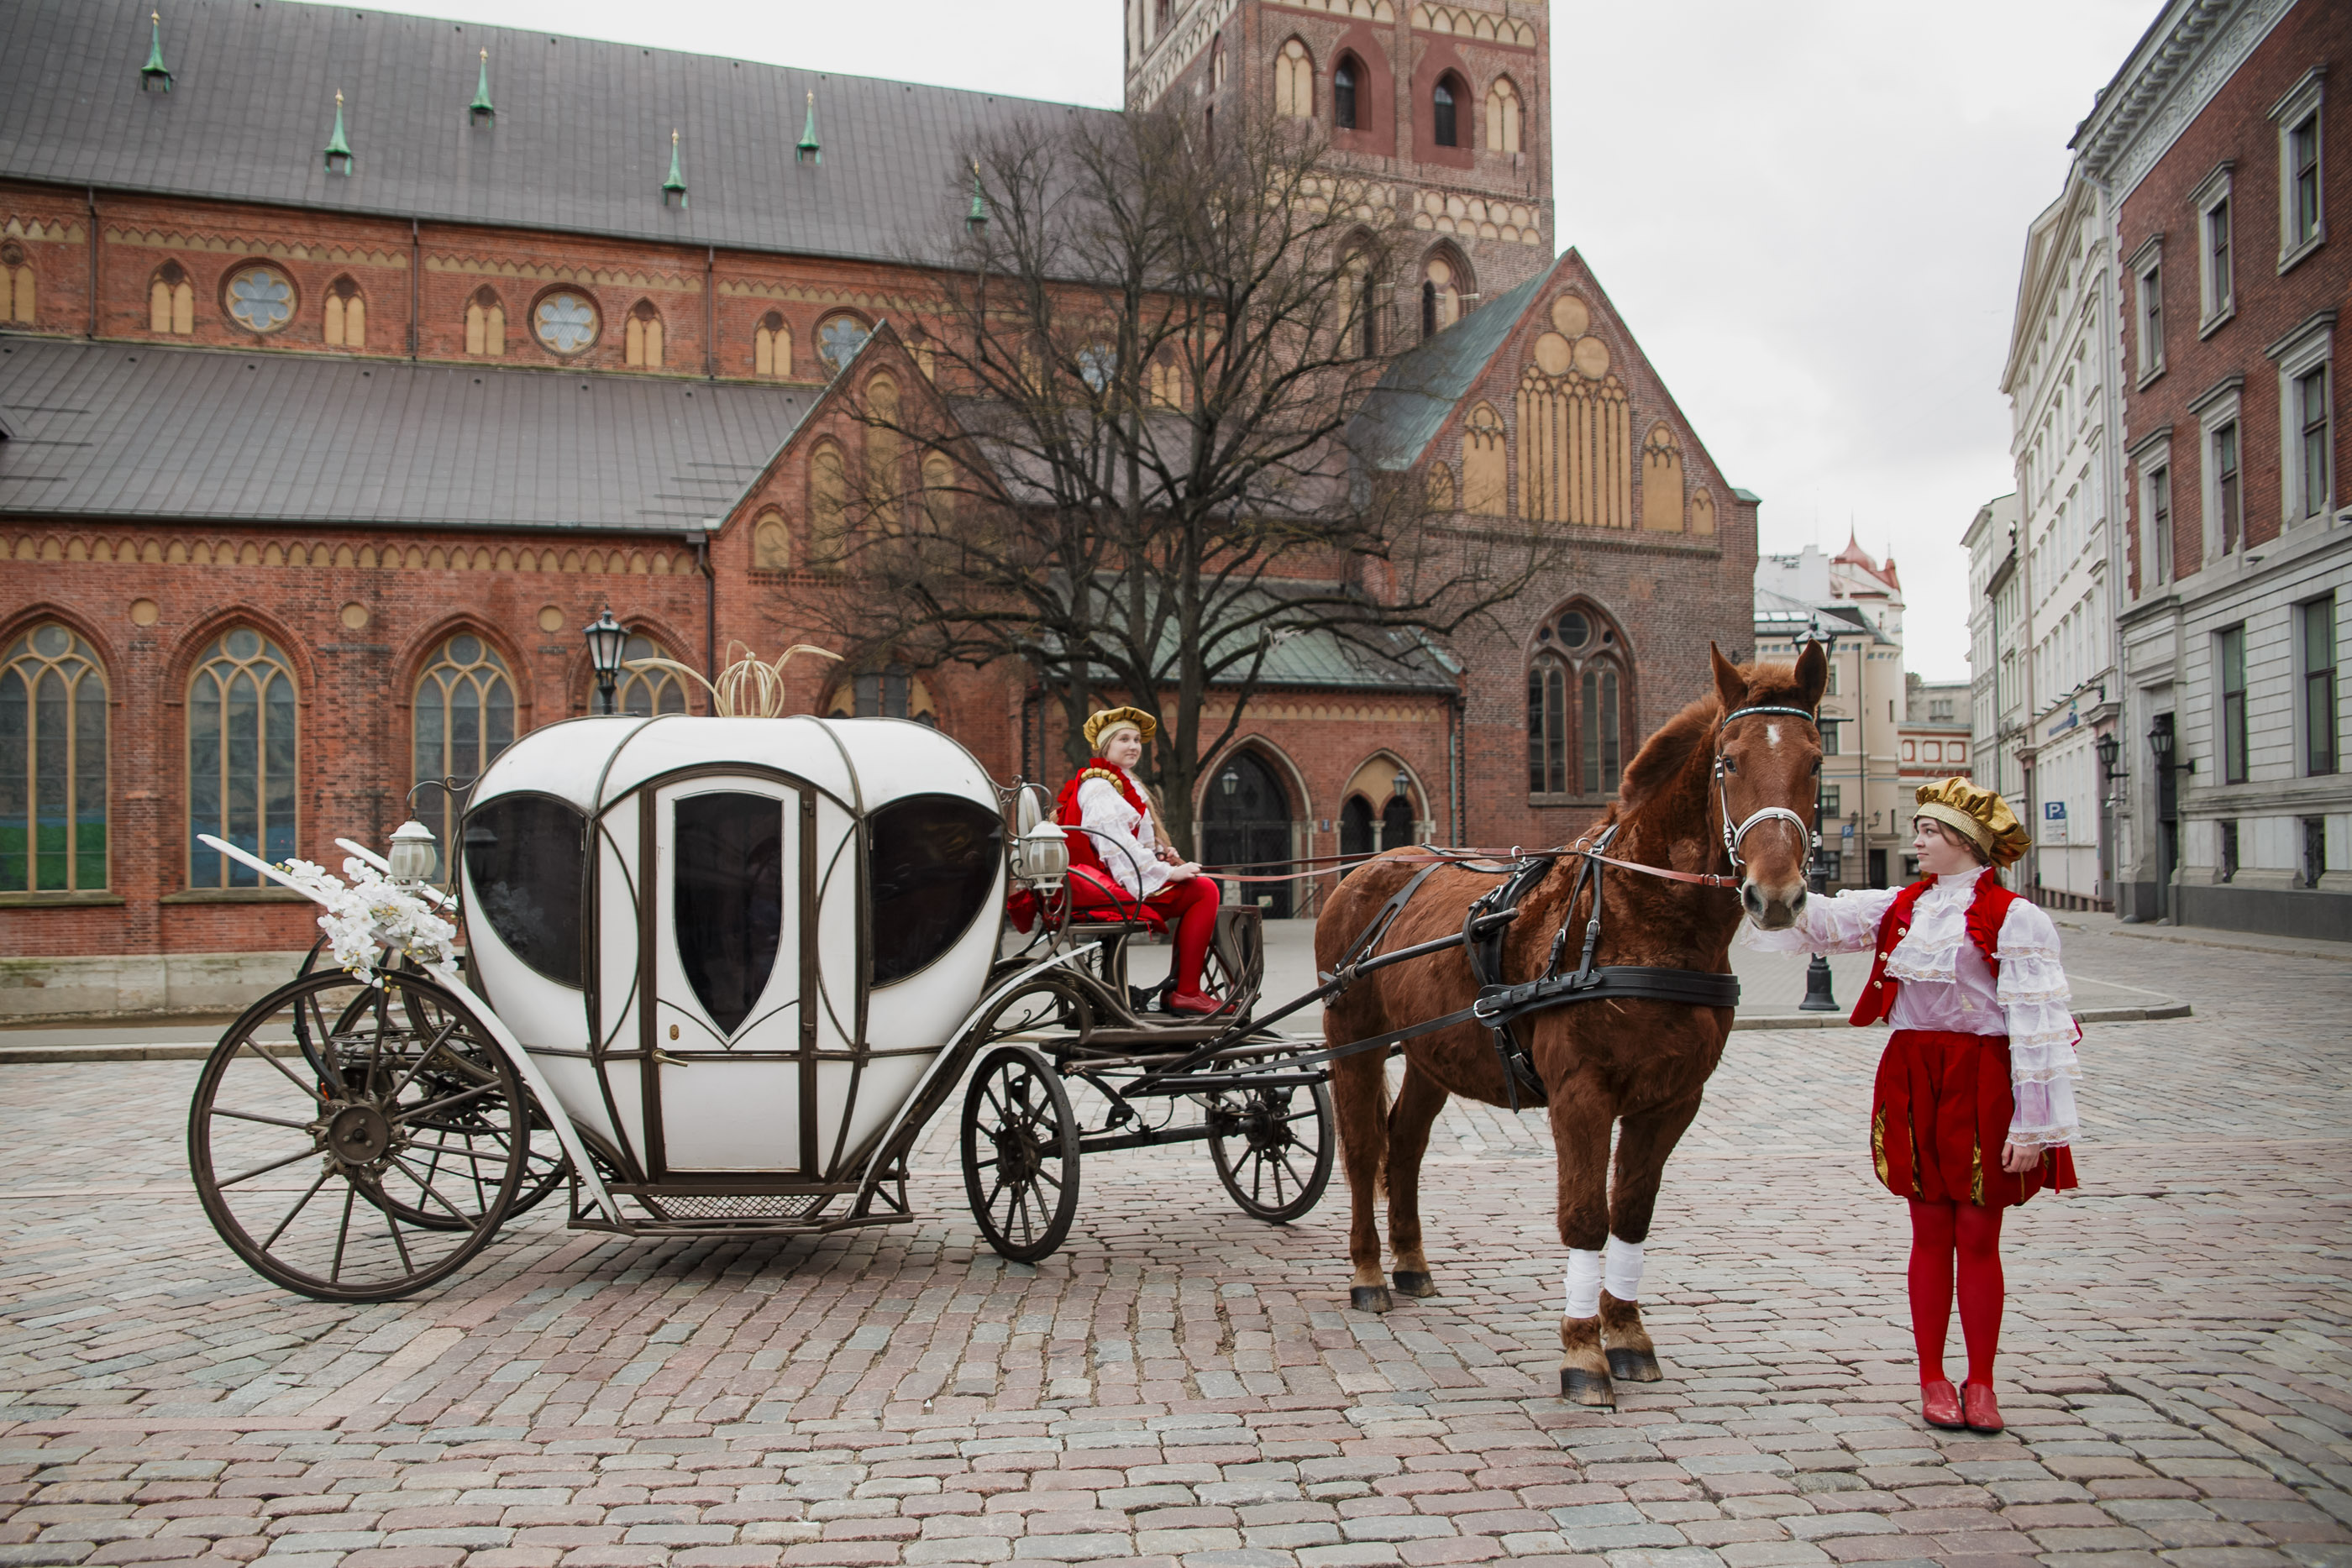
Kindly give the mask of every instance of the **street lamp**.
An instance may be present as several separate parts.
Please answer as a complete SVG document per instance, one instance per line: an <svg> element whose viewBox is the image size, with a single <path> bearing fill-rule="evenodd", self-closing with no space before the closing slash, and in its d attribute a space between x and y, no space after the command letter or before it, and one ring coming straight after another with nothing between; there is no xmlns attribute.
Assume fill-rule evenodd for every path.
<svg viewBox="0 0 2352 1568"><path fill-rule="evenodd" d="M1813 953L1808 963L1806 996L1799 1005L1800 1010L1822 1012L1839 1011L1833 993L1832 974L1824 954ZM1829 857L1822 843L1820 829L1823 820L1822 775L1816 772L1815 845L1811 857L1812 893L1826 896ZM1807 645L1822 645L1825 660L1833 656L1836 633L1815 622L1793 640L1801 650ZM1817 720L1817 731L1822 723Z"/></svg>
<svg viewBox="0 0 2352 1568"><path fill-rule="evenodd" d="M1223 794L1228 797L1234 795L1238 789L1241 782L1240 777L1236 769L1229 765L1220 777L1219 782Z"/></svg>
<svg viewBox="0 0 2352 1568"><path fill-rule="evenodd" d="M1392 789L1394 797L1400 799L1408 799L1410 790L1410 778L1404 771L1401 770L1394 775L1392 782Z"/></svg>
<svg viewBox="0 0 2352 1568"><path fill-rule="evenodd" d="M613 619L608 604L597 620L584 628L583 633L596 677L602 713L609 715L615 713L614 696L617 679L628 634L627 629Z"/></svg>

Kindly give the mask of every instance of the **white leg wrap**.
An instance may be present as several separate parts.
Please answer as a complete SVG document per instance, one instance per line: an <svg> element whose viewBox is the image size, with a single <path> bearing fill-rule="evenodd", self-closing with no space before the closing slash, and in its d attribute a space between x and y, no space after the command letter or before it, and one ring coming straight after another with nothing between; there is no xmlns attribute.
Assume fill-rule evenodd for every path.
<svg viewBox="0 0 2352 1568"><path fill-rule="evenodd" d="M1591 1318L1599 1313L1599 1296L1602 1282L1603 1255L1601 1250L1570 1249L1565 1283L1565 1315L1573 1319Z"/></svg>
<svg viewBox="0 0 2352 1568"><path fill-rule="evenodd" d="M1638 1301L1643 1258L1643 1244L1625 1241L1612 1234L1609 1238L1602 1257L1603 1282L1609 1293L1619 1301L1630 1302Z"/></svg>

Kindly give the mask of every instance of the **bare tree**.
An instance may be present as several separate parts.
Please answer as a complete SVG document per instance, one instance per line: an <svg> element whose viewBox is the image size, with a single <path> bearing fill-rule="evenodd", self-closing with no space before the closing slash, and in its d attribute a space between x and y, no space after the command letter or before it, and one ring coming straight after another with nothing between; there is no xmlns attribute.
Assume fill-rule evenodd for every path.
<svg viewBox="0 0 2352 1568"><path fill-rule="evenodd" d="M1440 667L1431 642L1496 609L1554 559L1538 532L1490 517L1470 530L1364 450L1361 415L1389 363L1371 352L1399 232L1386 187L1334 171L1308 125L1234 116L1217 126L1157 111L1028 125L978 150L955 224L951 266L933 262L938 331L923 340L938 398L877 400L844 383L868 448L859 518L843 531L841 632L863 647L927 663L1022 659L1062 707L1076 763L1078 723L1107 695L1136 702L1162 716L1150 759L1177 843L1190 846L1199 770L1234 737L1276 646L1304 633L1339 640L1360 663Z"/></svg>

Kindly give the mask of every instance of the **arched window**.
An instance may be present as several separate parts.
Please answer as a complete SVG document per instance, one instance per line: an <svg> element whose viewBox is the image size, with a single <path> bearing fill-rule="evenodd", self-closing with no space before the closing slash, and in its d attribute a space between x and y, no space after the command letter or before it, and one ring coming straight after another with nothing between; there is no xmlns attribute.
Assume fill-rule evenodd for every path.
<svg viewBox="0 0 2352 1568"><path fill-rule="evenodd" d="M1293 37L1285 42L1275 61L1275 104L1277 116L1307 119L1314 116L1314 64L1302 40Z"/></svg>
<svg viewBox="0 0 2352 1568"><path fill-rule="evenodd" d="M1459 146L1457 105L1462 95L1462 87L1458 78L1449 71L1439 78L1432 92L1432 124L1433 141L1435 145L1448 148Z"/></svg>
<svg viewBox="0 0 2352 1568"><path fill-rule="evenodd" d="M956 481L952 465L943 454L931 453L922 462L923 494L926 515L933 530L944 530L953 523L956 499Z"/></svg>
<svg viewBox="0 0 2352 1568"><path fill-rule="evenodd" d="M676 656L646 636L633 632L624 644L623 665L615 687L615 710L622 715L641 716L687 713L688 709L683 680L676 672L659 668L635 670L626 667L631 662Z"/></svg>
<svg viewBox="0 0 2352 1568"><path fill-rule="evenodd" d="M641 299L633 307L625 326L625 362L628 365L647 368L661 368L664 363L664 329L660 315L649 301Z"/></svg>
<svg viewBox="0 0 2352 1568"><path fill-rule="evenodd" d="M1675 437L1670 426L1659 422L1649 431L1643 446L1643 479L1642 528L1650 531L1684 531L1685 488L1682 455Z"/></svg>
<svg viewBox="0 0 2352 1568"><path fill-rule="evenodd" d="M1342 805L1339 820L1339 852L1344 856L1370 854L1378 848L1374 811L1369 800L1360 794L1350 794Z"/></svg>
<svg viewBox="0 0 2352 1568"><path fill-rule="evenodd" d="M1332 95L1334 126L1336 130L1353 131L1359 128L1359 85L1362 72L1360 65L1352 55L1341 55L1334 68Z"/></svg>
<svg viewBox="0 0 2352 1568"><path fill-rule="evenodd" d="M193 332L193 287L185 271L174 261L167 261L152 275L150 292L152 332L185 336Z"/></svg>
<svg viewBox="0 0 2352 1568"><path fill-rule="evenodd" d="M1696 535L1709 536L1716 532L1715 506L1708 489L1701 488L1695 492L1691 499L1691 514L1692 530Z"/></svg>
<svg viewBox="0 0 2352 1568"><path fill-rule="evenodd" d="M359 349L365 345L366 319L364 299L353 279L346 276L336 278L327 290L323 308L323 340L329 346Z"/></svg>
<svg viewBox="0 0 2352 1568"><path fill-rule="evenodd" d="M108 886L108 718L106 676L92 649L63 625L50 622L35 626L0 655L0 893L100 891Z"/></svg>
<svg viewBox="0 0 2352 1568"><path fill-rule="evenodd" d="M1486 97L1486 148L1490 151L1515 153L1522 150L1522 113L1521 101L1516 87L1507 76L1496 79L1490 87Z"/></svg>
<svg viewBox="0 0 2352 1568"><path fill-rule="evenodd" d="M1381 849L1384 851L1409 846L1413 843L1414 815L1412 801L1403 795L1392 795L1381 810Z"/></svg>
<svg viewBox="0 0 2352 1568"><path fill-rule="evenodd" d="M781 313L772 311L762 318L754 333L754 372L756 376L783 379L790 377L793 361L793 345L791 332Z"/></svg>
<svg viewBox="0 0 2352 1568"><path fill-rule="evenodd" d="M485 285L477 291L468 302L466 314L466 350L469 355L496 358L505 354L506 316L501 300L494 289Z"/></svg>
<svg viewBox="0 0 2352 1568"><path fill-rule="evenodd" d="M1147 364L1147 385L1149 401L1155 407L1181 411L1188 403L1186 379L1182 365L1177 361L1155 360Z"/></svg>
<svg viewBox="0 0 2352 1568"><path fill-rule="evenodd" d="M1227 76L1226 56L1221 35L1213 41L1209 69L1209 86L1212 92L1221 91L1226 83Z"/></svg>
<svg viewBox="0 0 2352 1568"><path fill-rule="evenodd" d="M775 571L788 570L791 567L791 547L789 528L781 510L771 507L760 515L752 529L753 564L755 570Z"/></svg>
<svg viewBox="0 0 2352 1568"><path fill-rule="evenodd" d="M828 716L910 718L936 728L940 721L934 699L926 684L903 666L892 664L879 670L854 674L836 687L827 706Z"/></svg>
<svg viewBox="0 0 2352 1568"><path fill-rule="evenodd" d="M847 470L840 447L829 439L818 445L811 456L809 482L813 564L820 568L836 568L842 564L846 548Z"/></svg>
<svg viewBox="0 0 2352 1568"><path fill-rule="evenodd" d="M28 257L21 246L10 244L0 246L0 320L29 326L35 322L36 280Z"/></svg>
<svg viewBox="0 0 2352 1568"><path fill-rule="evenodd" d="M188 703L189 884L195 889L260 886L258 873L199 842L196 834L208 833L273 864L297 853L298 694L290 662L278 647L250 627L239 626L214 640L199 655L191 680Z"/></svg>
<svg viewBox="0 0 2352 1568"><path fill-rule="evenodd" d="M900 494L904 484L901 473L902 434L899 387L892 376L877 372L866 384L868 426L865 441L868 509L885 531L896 528L898 521Z"/></svg>
<svg viewBox="0 0 2352 1568"><path fill-rule="evenodd" d="M860 318L842 312L828 318L819 324L816 336L818 355L827 367L828 374L837 374L854 359L871 335L871 329Z"/></svg>
<svg viewBox="0 0 2352 1568"><path fill-rule="evenodd" d="M1624 764L1627 710L1622 645L1614 628L1595 612L1574 605L1537 630L1537 655L1529 666L1528 688L1528 785L1530 794L1601 796L1616 790Z"/></svg>
<svg viewBox="0 0 2352 1568"><path fill-rule="evenodd" d="M1490 403L1482 402L1473 409L1467 420L1464 443L1464 504L1466 510L1483 515L1502 516L1507 512L1508 443L1503 420Z"/></svg>
<svg viewBox="0 0 2352 1568"><path fill-rule="evenodd" d="M436 786L416 793L416 813L435 832L443 852L442 875L448 875L449 852L469 787L515 738L515 695L510 675L501 656L478 636L468 632L453 636L438 649L419 677L415 694L413 784ZM455 790L437 788L443 779L457 779Z"/></svg>
<svg viewBox="0 0 2352 1568"><path fill-rule="evenodd" d="M1614 662L1603 660L1587 664L1582 671L1579 707L1582 792L1589 796L1615 790L1622 772L1620 677Z"/></svg>
<svg viewBox="0 0 2352 1568"><path fill-rule="evenodd" d="M1339 274L1342 339L1350 340L1361 358L1375 357L1378 347L1378 334L1375 322L1378 306L1377 297L1370 284L1370 258L1365 250L1355 249L1344 258Z"/></svg>
<svg viewBox="0 0 2352 1568"><path fill-rule="evenodd" d="M1431 256L1425 265L1422 291L1423 338L1426 339L1454 323L1459 317L1462 275L1456 264L1447 254Z"/></svg>

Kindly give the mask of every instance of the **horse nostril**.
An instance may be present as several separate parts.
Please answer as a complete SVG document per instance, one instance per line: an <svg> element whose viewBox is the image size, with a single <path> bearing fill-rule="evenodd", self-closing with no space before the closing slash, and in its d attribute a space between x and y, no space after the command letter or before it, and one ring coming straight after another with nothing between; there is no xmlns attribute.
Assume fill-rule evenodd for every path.
<svg viewBox="0 0 2352 1568"><path fill-rule="evenodd" d="M1765 901L1759 891L1753 883L1744 883L1741 892L1743 905L1751 916L1760 919L1764 912Z"/></svg>

